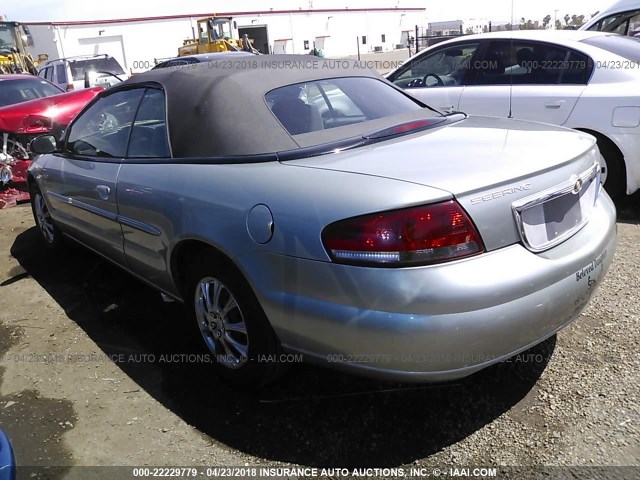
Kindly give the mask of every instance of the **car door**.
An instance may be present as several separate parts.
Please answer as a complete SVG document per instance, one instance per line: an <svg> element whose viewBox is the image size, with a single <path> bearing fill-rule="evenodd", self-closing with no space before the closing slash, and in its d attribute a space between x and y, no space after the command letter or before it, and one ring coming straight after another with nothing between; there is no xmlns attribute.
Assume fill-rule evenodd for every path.
<svg viewBox="0 0 640 480"><path fill-rule="evenodd" d="M510 115L514 118L560 125L566 122L584 90L593 69L593 62L588 56L563 46L541 42L502 39L489 42L477 69L464 92L460 101L460 109L471 114L506 117Z"/></svg>
<svg viewBox="0 0 640 480"><path fill-rule="evenodd" d="M134 117L145 88L117 90L102 95L85 110L69 127L63 151L48 158L43 176L54 219L63 225L63 230L85 245L119 263L124 264L123 237L118 218L116 191L116 181L126 150Z"/></svg>
<svg viewBox="0 0 640 480"><path fill-rule="evenodd" d="M123 233L124 251L130 270L160 288L167 290L171 289L166 263L169 240L168 236L172 229L167 213L183 208L182 199L168 193L176 180L172 175L172 161L167 132L165 97L163 90L159 88L147 88L140 104L132 130L127 153L119 174L117 188L119 219Z"/></svg>
<svg viewBox="0 0 640 480"><path fill-rule="evenodd" d="M474 59L478 51L480 43L479 41L461 41L429 49L391 74L388 78L392 82L428 105L445 112L450 112L459 109L459 102L467 81L472 70Z"/></svg>

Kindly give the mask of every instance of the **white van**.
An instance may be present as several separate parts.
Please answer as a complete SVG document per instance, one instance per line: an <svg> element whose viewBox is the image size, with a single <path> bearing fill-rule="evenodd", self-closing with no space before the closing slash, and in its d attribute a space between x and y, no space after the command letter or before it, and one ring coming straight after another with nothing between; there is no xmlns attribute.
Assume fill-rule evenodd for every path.
<svg viewBox="0 0 640 480"><path fill-rule="evenodd" d="M640 1L636 0L620 0L615 2L596 14L593 18L580 28L580 30L587 30L613 32L623 35L634 36L640 35Z"/></svg>
<svg viewBox="0 0 640 480"><path fill-rule="evenodd" d="M88 72L90 79L90 86L102 86L107 87L125 80L128 77L116 59L108 55L104 54L102 55L69 57L65 58L47 61L39 66L38 75L39 76L57 85L64 90L71 91L85 88L85 77Z"/></svg>

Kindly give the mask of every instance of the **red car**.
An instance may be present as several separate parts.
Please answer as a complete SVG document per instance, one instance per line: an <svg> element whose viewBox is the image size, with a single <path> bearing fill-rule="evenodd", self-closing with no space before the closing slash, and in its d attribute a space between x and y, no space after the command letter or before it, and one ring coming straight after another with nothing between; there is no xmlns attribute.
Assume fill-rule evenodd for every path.
<svg viewBox="0 0 640 480"><path fill-rule="evenodd" d="M44 79L35 76L11 74L0 76L0 209L30 199L26 184L26 172L32 158L28 145L33 138L44 133L60 134L81 109L104 88L97 87L66 93L58 87Z"/></svg>

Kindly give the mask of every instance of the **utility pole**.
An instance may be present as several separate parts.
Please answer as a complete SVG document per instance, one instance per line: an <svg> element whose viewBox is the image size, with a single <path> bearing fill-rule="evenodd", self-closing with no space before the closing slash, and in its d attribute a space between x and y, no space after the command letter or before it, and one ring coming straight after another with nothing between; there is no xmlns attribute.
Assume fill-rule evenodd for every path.
<svg viewBox="0 0 640 480"><path fill-rule="evenodd" d="M560 9L555 9L554 12L554 25L553 29L556 30L557 28L557 14L559 10Z"/></svg>

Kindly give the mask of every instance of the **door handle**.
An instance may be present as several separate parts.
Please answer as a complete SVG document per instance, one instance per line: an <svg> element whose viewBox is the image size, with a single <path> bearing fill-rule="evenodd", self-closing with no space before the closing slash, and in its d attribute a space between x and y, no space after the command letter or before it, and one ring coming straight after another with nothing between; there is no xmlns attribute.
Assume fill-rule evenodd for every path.
<svg viewBox="0 0 640 480"><path fill-rule="evenodd" d="M111 191L110 187L109 187L105 185L98 185L96 188L99 197L103 200L108 200L110 196Z"/></svg>
<svg viewBox="0 0 640 480"><path fill-rule="evenodd" d="M548 109L556 110L561 108L565 102L566 101L559 101L557 102L553 102L545 104L545 107Z"/></svg>

